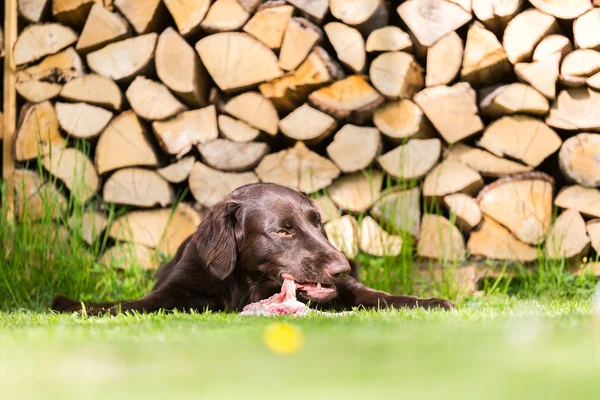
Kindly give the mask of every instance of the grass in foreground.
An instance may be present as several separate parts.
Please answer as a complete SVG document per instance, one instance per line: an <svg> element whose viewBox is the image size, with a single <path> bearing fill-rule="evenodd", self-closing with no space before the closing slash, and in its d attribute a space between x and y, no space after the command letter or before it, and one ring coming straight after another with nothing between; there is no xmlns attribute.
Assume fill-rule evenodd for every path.
<svg viewBox="0 0 600 400"><path fill-rule="evenodd" d="M341 318L312 317L304 319L242 317L230 314L168 314L88 318L77 315L57 315L26 312L0 313L0 397L4 399L163 398L223 399L236 398L408 398L412 399L435 398L538 399L595 398L600 391L600 316L594 317L593 300L519 301L503 296L465 302L456 312L398 311L364 312ZM263 344L263 331L271 324L282 320L300 329L304 337L304 344L297 353L289 355L274 354Z"/></svg>

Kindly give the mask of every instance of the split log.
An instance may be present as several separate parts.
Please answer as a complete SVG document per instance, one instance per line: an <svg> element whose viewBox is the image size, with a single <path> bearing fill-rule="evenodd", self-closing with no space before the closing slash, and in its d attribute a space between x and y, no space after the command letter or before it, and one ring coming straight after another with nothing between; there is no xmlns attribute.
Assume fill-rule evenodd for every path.
<svg viewBox="0 0 600 400"><path fill-rule="evenodd" d="M520 163L502 158L483 150L471 147L461 143L455 143L448 151L448 158L453 159L470 167L484 176L495 177L500 177L532 171L532 167L524 165Z"/></svg>
<svg viewBox="0 0 600 400"><path fill-rule="evenodd" d="M600 50L600 9L596 8L591 10L590 10L576 19L573 24L573 30L574 42L578 49L591 49Z"/></svg>
<svg viewBox="0 0 600 400"><path fill-rule="evenodd" d="M260 85L259 89L263 96L272 101L276 108L283 113L287 113L301 106L307 99L310 93L319 88L329 83L344 77L344 73L341 67L320 47L316 47L303 63L292 73L287 74L279 78Z"/></svg>
<svg viewBox="0 0 600 400"><path fill-rule="evenodd" d="M371 82L380 93L391 99L404 98L412 99L415 94L424 87L424 80L421 66L417 63L412 55L402 52L389 52L379 55L371 64L369 73Z"/></svg>
<svg viewBox="0 0 600 400"><path fill-rule="evenodd" d="M393 150L377 158L378 163L388 174L397 179L404 180L414 180L423 178L438 162L441 152L441 141L436 138L432 139L415 139L409 140L406 144L398 146Z"/></svg>
<svg viewBox="0 0 600 400"><path fill-rule="evenodd" d="M60 150L56 150L44 156L41 161L43 167L54 176L62 181L66 187L70 192L72 197L83 203L91 199L98 190L100 185L98 176L92 162L81 152L73 148L67 148Z"/></svg>
<svg viewBox="0 0 600 400"><path fill-rule="evenodd" d="M56 53L72 45L78 40L78 36L72 29L58 23L41 24L29 25L21 32L13 48L13 57L14 63L18 66L36 61L45 57Z"/></svg>
<svg viewBox="0 0 600 400"><path fill-rule="evenodd" d="M294 6L311 19L316 23L320 25L322 22L329 8L329 0L291 0L287 1Z"/></svg>
<svg viewBox="0 0 600 400"><path fill-rule="evenodd" d="M56 189L52 183L45 183L39 175L33 171L22 169L16 169L13 174L15 193L15 211L17 216L20 221L31 221L50 218L57 219L65 214L68 206L68 202L64 195Z"/></svg>
<svg viewBox="0 0 600 400"><path fill-rule="evenodd" d="M503 45L506 53L511 63L524 62L529 60L533 53L535 46L546 36L552 33L556 33L560 29L555 18L549 15L535 9L529 9L521 13L511 20L506 29L503 36Z"/></svg>
<svg viewBox="0 0 600 400"><path fill-rule="evenodd" d="M591 88L598 91L600 90L600 72L590 77L586 80L586 84Z"/></svg>
<svg viewBox="0 0 600 400"><path fill-rule="evenodd" d="M370 33L367 39L365 48L367 52L388 52L399 51L412 52L412 42L409 35L396 26L385 26L385 27L374 30Z"/></svg>
<svg viewBox="0 0 600 400"><path fill-rule="evenodd" d="M262 0L237 0L248 13L254 13L260 5L262 2Z"/></svg>
<svg viewBox="0 0 600 400"><path fill-rule="evenodd" d="M160 31L167 13L163 3L161 0L147 0L143 1L135 0L113 0L114 5L119 11L129 22L133 27L135 31L138 35L148 34L146 33Z"/></svg>
<svg viewBox="0 0 600 400"><path fill-rule="evenodd" d="M591 0L570 0L566 2L563 0L529 0L532 5L541 11L560 19L567 20L573 20L592 8Z"/></svg>
<svg viewBox="0 0 600 400"><path fill-rule="evenodd" d="M532 61L539 61L560 53L560 58L561 60L574 49L568 37L558 34L552 34L543 38L536 47L532 57Z"/></svg>
<svg viewBox="0 0 600 400"><path fill-rule="evenodd" d="M370 209L378 199L382 184L383 177L381 173L377 171L370 172L364 171L352 174L343 176L335 180L327 189L327 193L335 205L348 212L355 213L363 213Z"/></svg>
<svg viewBox="0 0 600 400"><path fill-rule="evenodd" d="M561 83L565 86L570 87L585 86L587 79L600 71L600 52L590 49L579 49L567 54L561 64L560 75Z"/></svg>
<svg viewBox="0 0 600 400"><path fill-rule="evenodd" d="M477 197L477 201L483 214L488 216L506 227L520 240L528 244L539 244L544 240L550 228L552 215L552 198L554 182L551 177L543 173L533 172L529 173L502 178L483 188Z"/></svg>
<svg viewBox="0 0 600 400"><path fill-rule="evenodd" d="M357 29L365 36L369 33L386 25L389 21L389 14L384 0L330 0L329 7L332 15L336 18L340 20L345 24Z"/></svg>
<svg viewBox="0 0 600 400"><path fill-rule="evenodd" d="M554 204L558 207L565 209L572 209L578 211L586 217L593 218L600 218L600 190L592 188L588 188L578 185L571 186L567 186L560 190L555 199Z"/></svg>
<svg viewBox="0 0 600 400"><path fill-rule="evenodd" d="M562 143L561 138L554 131L541 121L527 116L520 115L503 117L489 125L477 145L482 147L499 157L503 157L507 156L520 161L532 167L537 167L548 157L558 151Z"/></svg>
<svg viewBox="0 0 600 400"><path fill-rule="evenodd" d="M463 193L473 195L477 193L483 186L483 179L479 173L466 165L451 159L446 159L431 170L427 175L423 184L423 196L430 199L437 198L442 198L447 195L457 193Z"/></svg>
<svg viewBox="0 0 600 400"><path fill-rule="evenodd" d="M320 27L303 18L297 17L289 19L283 36L279 58L279 67L284 70L289 71L296 69L306 58L312 50L323 38L323 32Z"/></svg>
<svg viewBox="0 0 600 400"><path fill-rule="evenodd" d="M16 73L16 91L28 101L36 103L51 99L58 96L64 84L83 75L83 65L81 59L75 50L71 46L65 50L57 54L46 57L42 62L38 64Z"/></svg>
<svg viewBox="0 0 600 400"><path fill-rule="evenodd" d="M415 238L419 236L421 217L421 201L419 187L406 190L402 190L384 191L379 199L374 205L369 214L375 219L388 231L408 234Z"/></svg>
<svg viewBox="0 0 600 400"><path fill-rule="evenodd" d="M169 182L174 183L181 183L185 181L188 177L194 164L195 160L194 156L186 156L180 160L163 168L157 169L158 174Z"/></svg>
<svg viewBox="0 0 600 400"><path fill-rule="evenodd" d="M243 31L248 33L260 41L273 50L277 50L281 48L284 34L288 21L292 16L294 11L294 7L283 3L276 2L263 4L244 26Z"/></svg>
<svg viewBox="0 0 600 400"><path fill-rule="evenodd" d="M324 224L330 221L341 217L341 212L328 196L323 196L316 199L311 199L317 208L320 214L321 218L321 222Z"/></svg>
<svg viewBox="0 0 600 400"><path fill-rule="evenodd" d="M425 214L422 219L421 230L417 245L417 252L418 256L429 259L439 260L442 263L450 263L462 260L465 256L465 245L463 236L455 225L442 216L431 214Z"/></svg>
<svg viewBox="0 0 600 400"><path fill-rule="evenodd" d="M479 107L482 115L492 118L497 118L508 115L517 114L527 114L537 116L543 116L547 114L549 109L549 102L543 95L531 87L522 83L514 83L512 84L482 89L479 93L480 101Z"/></svg>
<svg viewBox="0 0 600 400"><path fill-rule="evenodd" d="M496 34L500 34L503 32L507 25L521 9L523 4L523 0L472 0L472 10L475 15L487 28Z"/></svg>
<svg viewBox="0 0 600 400"><path fill-rule="evenodd" d="M208 75L197 54L194 50L173 28L169 27L160 35L156 47L155 63L157 75L164 84L180 99L189 106L196 107L204 107L208 102L208 94L209 88Z"/></svg>
<svg viewBox="0 0 600 400"><path fill-rule="evenodd" d="M309 145L315 145L319 143L329 136L337 127L337 121L325 113L311 107L306 103L291 113L280 121L279 127L283 134L291 139L302 141Z"/></svg>
<svg viewBox="0 0 600 400"><path fill-rule="evenodd" d="M354 217L350 215L345 215L340 218L335 219L325 224L324 228L328 239L337 250L341 251L344 255L350 259L354 259L358 253L358 223Z"/></svg>
<svg viewBox="0 0 600 400"><path fill-rule="evenodd" d="M332 22L324 25L324 30L336 53L338 59L346 66L356 73L360 73L364 71L366 64L365 42L359 31L344 24L339 22Z"/></svg>
<svg viewBox="0 0 600 400"><path fill-rule="evenodd" d="M225 112L252 126L265 132L274 137L278 133L279 117L277 111L271 101L267 99L257 92L247 92L235 97L228 101L224 108Z"/></svg>
<svg viewBox="0 0 600 400"><path fill-rule="evenodd" d="M103 214L93 211L86 211L82 216L74 215L69 218L68 223L69 227L73 232L77 232L83 240L85 242L91 246L99 239L106 228L108 224L108 219Z"/></svg>
<svg viewBox="0 0 600 400"><path fill-rule="evenodd" d="M337 81L330 85L312 92L308 98L310 104L314 107L332 116L338 120L354 119L359 120L363 119L366 115L370 115L374 109L384 102L383 98L376 90L372 88L362 76L354 75L342 80Z"/></svg>
<svg viewBox="0 0 600 400"><path fill-rule="evenodd" d="M52 14L55 20L65 25L67 25L80 32L84 25L92 7L95 3L95 0L52 0Z"/></svg>
<svg viewBox="0 0 600 400"><path fill-rule="evenodd" d="M157 173L153 171L141 168L125 168L117 171L107 179L103 189L103 198L105 202L131 206L151 208L158 205L165 207L174 203L175 199L175 194L168 182Z"/></svg>
<svg viewBox="0 0 600 400"><path fill-rule="evenodd" d="M350 173L359 171L368 167L379 153L381 146L381 139L379 131L375 128L363 127L347 124L342 127L335 135L332 143L327 146L327 153L329 157L338 167L344 173Z"/></svg>
<svg viewBox="0 0 600 400"><path fill-rule="evenodd" d="M511 64L501 44L496 37L491 31L485 29L482 24L475 22L469 29L467 36L461 73L461 80L468 82L474 87L479 87L491 85L501 81L511 74Z"/></svg>
<svg viewBox="0 0 600 400"><path fill-rule="evenodd" d="M97 144L95 156L95 163L99 175L116 169L133 166L158 166L158 160L151 143L147 139L145 130L133 111L126 111L113 119L109 124L101 135Z"/></svg>
<svg viewBox="0 0 600 400"><path fill-rule="evenodd" d="M546 119L546 124L554 128L568 130L587 130L600 131L600 114L598 106L600 103L600 93L586 88L574 88L561 91L552 106L549 114Z"/></svg>
<svg viewBox="0 0 600 400"><path fill-rule="evenodd" d="M110 44L97 51L92 52L87 55L87 60L89 68L93 71L99 74L110 78L118 82L130 82L135 76L148 74L153 68L152 61L154 57L157 38L157 33L151 33L149 34L127 39Z"/></svg>
<svg viewBox="0 0 600 400"><path fill-rule="evenodd" d="M90 74L72 80L64 85L60 93L60 97L67 100L77 102L84 102L118 111L121 109L123 95L118 86L112 79L104 77L100 75Z"/></svg>
<svg viewBox="0 0 600 400"><path fill-rule="evenodd" d="M233 173L221 172L210 168L197 161L193 166L188 181L191 192L196 201L205 207L211 207L228 195L237 188L244 185L259 182L258 178L253 172Z"/></svg>
<svg viewBox="0 0 600 400"><path fill-rule="evenodd" d="M476 96L475 92L468 83L462 82L450 87L446 86L438 86L425 89L415 95L414 100L419 106L443 138L450 144L457 142L470 137L480 132L483 128L483 124L477 113Z"/></svg>
<svg viewBox="0 0 600 400"><path fill-rule="evenodd" d="M216 109L214 105L212 105L201 109L182 112L175 117L166 121L156 121L152 123L152 129L162 148L168 153L180 157L190 151L194 145L208 142L218 137L218 131Z"/></svg>
<svg viewBox="0 0 600 400"><path fill-rule="evenodd" d="M283 74L278 65L278 60L274 53L263 44L246 33L234 32L226 32L208 36L200 40L195 46L205 67L219 88L225 92L249 88L258 84L278 77Z"/></svg>
<svg viewBox="0 0 600 400"><path fill-rule="evenodd" d="M430 47L427 53L426 84L427 87L450 84L457 76L460 72L463 58L463 43L461 38L456 32L452 31L440 39Z"/></svg>
<svg viewBox="0 0 600 400"><path fill-rule="evenodd" d="M475 199L468 195L460 193L455 193L444 197L444 203L450 212L451 218L459 229L466 234L470 233L475 228L479 225L482 219L481 211L480 210Z"/></svg>
<svg viewBox="0 0 600 400"><path fill-rule="evenodd" d="M261 181L279 184L309 194L320 190L330 185L334 179L338 177L340 172L334 163L327 159L311 151L301 142L297 142L294 147L290 148L265 156L255 171Z"/></svg>
<svg viewBox="0 0 600 400"><path fill-rule="evenodd" d="M269 146L265 143L257 142L239 143L224 139L217 139L206 143L198 145L198 149L203 158L204 162L209 166L216 169L227 172L242 172L250 170L256 166L269 151Z"/></svg>
<svg viewBox="0 0 600 400"><path fill-rule="evenodd" d="M250 142L258 138L260 134L259 130L246 124L246 123L222 114L218 118L218 122L219 130L224 137L232 141L241 143Z"/></svg>
<svg viewBox="0 0 600 400"><path fill-rule="evenodd" d="M42 21L46 19L50 11L51 0L17 0L17 7L18 13L25 21L32 23L37 23Z"/></svg>
<svg viewBox="0 0 600 400"><path fill-rule="evenodd" d="M592 247L597 254L600 254L600 219L595 219L586 223L586 227L587 233L590 239Z"/></svg>
<svg viewBox="0 0 600 400"><path fill-rule="evenodd" d="M566 210L559 215L551 229L546 240L545 249L547 256L552 260L575 260L579 261L589 253L590 245L590 239L587 234L585 222L578 211L572 210Z"/></svg>
<svg viewBox="0 0 600 400"><path fill-rule="evenodd" d="M362 220L359 227L359 248L365 253L380 257L389 256L398 256L401 252L403 240L400 236L390 235L381 228L374 219L369 216L365 216Z"/></svg>
<svg viewBox="0 0 600 400"><path fill-rule="evenodd" d="M250 15L242 5L236 0L216 0L211 6L200 26L203 30L209 33L235 31L241 29L248 20Z"/></svg>
<svg viewBox="0 0 600 400"><path fill-rule="evenodd" d="M166 86L159 82L148 79L142 76L137 76L126 91L126 96L132 108L139 117L148 120L163 120L171 117L183 111L187 110L187 107L176 99L171 93Z"/></svg>
<svg viewBox="0 0 600 400"><path fill-rule="evenodd" d="M108 268L117 268L127 270L131 269L134 265L144 270L156 270L160 265L160 261L155 251L142 245L130 244L120 244L110 248L105 251L98 261L102 265Z"/></svg>
<svg viewBox="0 0 600 400"><path fill-rule="evenodd" d="M77 50L85 54L99 49L111 43L125 39L128 35L128 27L127 23L119 14L111 12L99 4L94 4L92 7L82 32L76 46Z"/></svg>
<svg viewBox="0 0 600 400"><path fill-rule="evenodd" d="M400 16L416 40L420 47L427 49L444 36L452 31L454 31L469 22L472 18L471 13L466 11L458 5L442 0L429 0L425 2L417 0L408 0L398 6L397 11ZM430 28L435 25L435 29Z"/></svg>
<svg viewBox="0 0 600 400"><path fill-rule="evenodd" d="M71 136L78 138L90 139L99 136L113 117L113 113L102 108L89 105L85 103L63 103L57 102L55 105L56 113L60 127Z"/></svg>
<svg viewBox="0 0 600 400"><path fill-rule="evenodd" d="M547 58L532 62L533 63L516 63L514 69L518 78L529 84L547 98L553 101L556 97L556 85L559 74L559 70L561 58L560 53L555 53Z"/></svg>
<svg viewBox="0 0 600 400"><path fill-rule="evenodd" d="M559 163L561 171L572 181L587 187L600 187L600 134L581 133L564 141L559 153Z"/></svg>
<svg viewBox="0 0 600 400"><path fill-rule="evenodd" d="M39 156L43 156L55 150L62 148L65 144L65 139L60 135L58 120L54 108L50 102L47 101L33 105L31 104L26 104L21 111L22 117L15 138L13 152L16 161L24 161L36 159Z"/></svg>
<svg viewBox="0 0 600 400"><path fill-rule="evenodd" d="M472 256L483 257L487 259L514 262L521 262L526 263L536 261L539 257L537 249L515 238L510 231L492 219L484 216L480 229L471 233L467 245L467 249Z"/></svg>
<svg viewBox="0 0 600 400"><path fill-rule="evenodd" d="M186 36L192 35L200 29L200 25L207 13L211 4L211 0L163 0L166 7L173 18L178 30L181 35Z"/></svg>
<svg viewBox="0 0 600 400"><path fill-rule="evenodd" d="M434 129L424 115L419 106L407 99L399 99L401 100L390 101L385 103L374 111L373 120L375 125L392 143L397 144L404 143L407 139L416 138L421 139L435 136Z"/></svg>

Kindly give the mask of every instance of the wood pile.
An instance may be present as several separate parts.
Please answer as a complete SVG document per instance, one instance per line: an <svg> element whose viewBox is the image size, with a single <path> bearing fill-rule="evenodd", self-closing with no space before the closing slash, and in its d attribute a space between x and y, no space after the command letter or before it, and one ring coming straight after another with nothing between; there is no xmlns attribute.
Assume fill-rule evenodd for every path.
<svg viewBox="0 0 600 400"><path fill-rule="evenodd" d="M18 217L35 219L46 196L55 198L57 216L68 217L70 198L91 206L82 221L68 219L71 231L93 244L105 230L113 241L127 246L108 249L103 261L128 252L138 256L145 267L153 268L153 250L173 254L179 243L200 223L202 212L238 186L256 182L275 182L312 195L321 210L329 239L351 258L361 251L377 256L393 256L413 250L419 258L453 264L479 258L531 264L541 256L578 261L600 249L600 4L591 0L391 0L19 0L18 11L23 27L11 50L16 67L19 119L13 138ZM124 211L116 221L108 223L109 205ZM43 177L34 172L39 159Z"/></svg>

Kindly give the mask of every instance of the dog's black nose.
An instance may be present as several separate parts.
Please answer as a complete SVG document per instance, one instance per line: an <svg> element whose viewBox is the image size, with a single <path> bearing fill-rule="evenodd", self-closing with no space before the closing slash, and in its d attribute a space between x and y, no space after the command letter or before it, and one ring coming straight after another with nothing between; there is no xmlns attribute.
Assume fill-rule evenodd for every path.
<svg viewBox="0 0 600 400"><path fill-rule="evenodd" d="M330 276L336 279L340 279L345 278L345 277L351 270L350 265L347 263L344 263L340 264L336 264L328 265L325 270Z"/></svg>

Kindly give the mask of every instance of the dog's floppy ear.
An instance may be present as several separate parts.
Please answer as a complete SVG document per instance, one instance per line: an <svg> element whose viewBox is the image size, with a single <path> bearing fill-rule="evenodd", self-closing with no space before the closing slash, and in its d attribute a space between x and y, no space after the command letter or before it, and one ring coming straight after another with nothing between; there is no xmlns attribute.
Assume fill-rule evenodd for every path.
<svg viewBox="0 0 600 400"><path fill-rule="evenodd" d="M195 235L194 234L199 257L209 274L220 280L227 278L234 270L238 260L238 244L243 238L243 231L237 218L238 211L240 210L240 204L230 200L224 200L211 208L205 216L198 229Z"/></svg>

